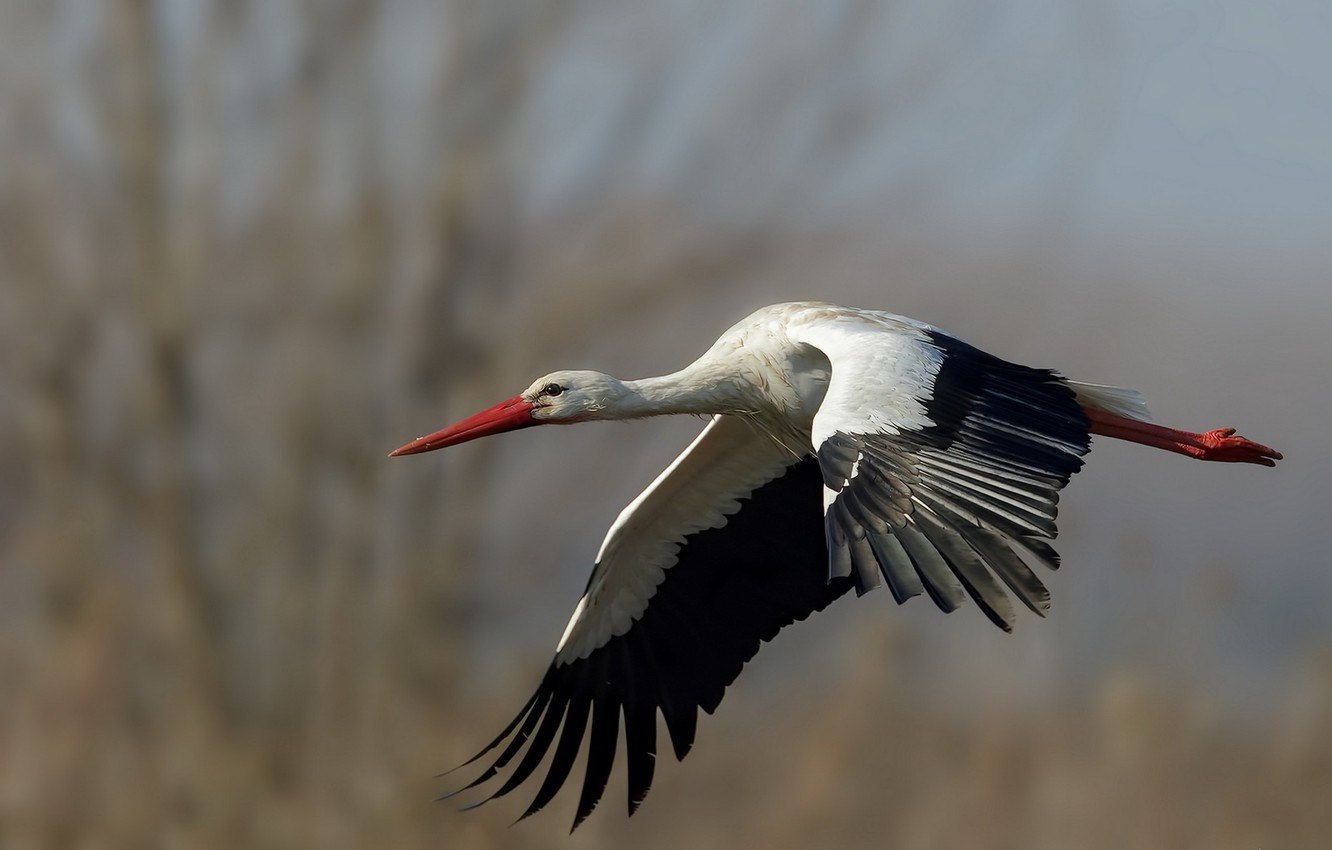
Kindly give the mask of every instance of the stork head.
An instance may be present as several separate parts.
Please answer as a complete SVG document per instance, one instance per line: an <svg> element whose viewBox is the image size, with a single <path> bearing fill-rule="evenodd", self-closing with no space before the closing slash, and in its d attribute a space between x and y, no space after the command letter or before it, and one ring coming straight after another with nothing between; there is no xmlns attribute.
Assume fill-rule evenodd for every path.
<svg viewBox="0 0 1332 850"><path fill-rule="evenodd" d="M603 373L591 371L560 371L545 376L537 380L523 393L439 431L419 438L393 451L390 456L414 454L460 444L478 438L541 424L561 424L604 418L613 413L617 402L626 396L628 390L621 381Z"/></svg>

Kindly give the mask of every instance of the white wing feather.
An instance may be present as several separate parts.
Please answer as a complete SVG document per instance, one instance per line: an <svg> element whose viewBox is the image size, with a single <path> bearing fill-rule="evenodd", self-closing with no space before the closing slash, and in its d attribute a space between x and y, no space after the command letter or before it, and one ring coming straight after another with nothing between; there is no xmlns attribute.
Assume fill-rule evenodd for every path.
<svg viewBox="0 0 1332 850"><path fill-rule="evenodd" d="M704 529L721 527L741 507L740 500L780 475L793 460L790 452L735 416L715 416L691 445L621 512L603 542L587 589L577 606L558 645L555 662L560 664L583 658L615 636L625 634L646 608L677 556L688 535Z"/></svg>
<svg viewBox="0 0 1332 850"><path fill-rule="evenodd" d="M827 392L813 420L812 445L817 447L835 432L896 434L905 429L920 429L930 425L924 403L931 398L931 389L944 357L930 342L923 326L892 314L849 311L805 323L795 322L788 331L793 341L819 348L834 366Z"/></svg>

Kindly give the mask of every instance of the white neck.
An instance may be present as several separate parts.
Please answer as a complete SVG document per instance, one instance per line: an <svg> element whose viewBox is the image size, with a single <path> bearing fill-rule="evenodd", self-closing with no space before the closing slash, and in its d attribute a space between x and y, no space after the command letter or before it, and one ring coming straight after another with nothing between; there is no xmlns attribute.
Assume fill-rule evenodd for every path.
<svg viewBox="0 0 1332 850"><path fill-rule="evenodd" d="M754 404L747 397L743 383L719 371L696 363L677 372L662 376L622 382L626 392L616 406L620 417L641 417L674 414L708 414L753 412Z"/></svg>

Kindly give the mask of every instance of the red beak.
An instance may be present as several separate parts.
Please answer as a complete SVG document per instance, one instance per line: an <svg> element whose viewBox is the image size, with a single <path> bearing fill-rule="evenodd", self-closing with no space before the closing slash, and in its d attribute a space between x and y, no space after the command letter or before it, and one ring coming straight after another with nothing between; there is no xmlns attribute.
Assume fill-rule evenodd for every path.
<svg viewBox="0 0 1332 850"><path fill-rule="evenodd" d="M503 402L442 430L419 438L391 452L390 457L420 453L456 445L478 438L540 424L532 415L533 405L520 396Z"/></svg>

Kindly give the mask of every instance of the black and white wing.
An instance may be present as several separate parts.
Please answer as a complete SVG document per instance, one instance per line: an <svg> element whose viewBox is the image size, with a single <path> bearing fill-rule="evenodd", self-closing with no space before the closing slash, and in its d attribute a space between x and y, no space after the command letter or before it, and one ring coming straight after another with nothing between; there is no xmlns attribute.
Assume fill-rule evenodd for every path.
<svg viewBox="0 0 1332 850"><path fill-rule="evenodd" d="M813 439L824 480L830 575L850 577L860 594L885 582L898 603L924 592L945 612L957 609L969 595L995 624L1010 631L1016 614L1004 586L1040 615L1049 608L1049 593L1028 564L1058 565L1058 556L1047 541L1055 537L1058 492L1081 466L1089 445L1089 424L1072 391L1056 373L1005 362L930 327L883 313L869 321L863 315L812 324L792 337L822 350L832 366L829 387L813 422Z"/></svg>
<svg viewBox="0 0 1332 850"><path fill-rule="evenodd" d="M592 811L602 796L621 737L620 724L623 718L629 813L633 813L649 789L654 773L658 711L663 716L677 760L692 747L698 709L712 713L745 663L783 627L824 607L851 588L850 579L828 580L823 529L822 474L814 457L798 458L739 418L715 417L688 449L624 510L607 535L588 584L538 690L503 732L469 763L499 749L489 767L466 788L475 787L518 760L505 782L486 800L507 794L530 776L551 751L550 767L524 818L545 806L567 779L584 740L588 740L586 764L574 827Z"/></svg>

